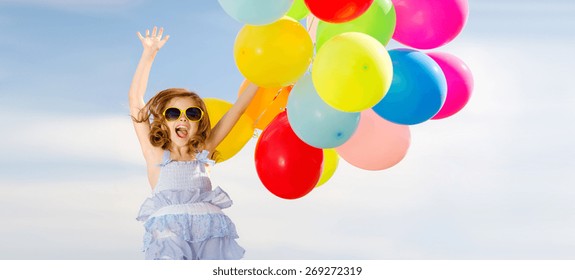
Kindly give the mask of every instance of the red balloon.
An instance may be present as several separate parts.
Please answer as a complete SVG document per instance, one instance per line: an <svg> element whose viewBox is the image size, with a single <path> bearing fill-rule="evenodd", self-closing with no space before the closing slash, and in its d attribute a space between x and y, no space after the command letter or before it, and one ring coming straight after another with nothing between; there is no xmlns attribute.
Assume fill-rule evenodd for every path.
<svg viewBox="0 0 575 280"><path fill-rule="evenodd" d="M305 3L311 13L321 20L333 23L340 23L352 20L360 16L369 8L373 1L374 0L332 0L328 1L324 0L305 0Z"/></svg>
<svg viewBox="0 0 575 280"><path fill-rule="evenodd" d="M256 145L255 152L255 160L256 170L261 181L268 190L275 195L281 198L288 199L294 199L302 197L309 193L315 186L319 180L322 170L323 154L323 150L311 146L302 141L294 132L289 124L286 111L277 115L262 133Z"/></svg>

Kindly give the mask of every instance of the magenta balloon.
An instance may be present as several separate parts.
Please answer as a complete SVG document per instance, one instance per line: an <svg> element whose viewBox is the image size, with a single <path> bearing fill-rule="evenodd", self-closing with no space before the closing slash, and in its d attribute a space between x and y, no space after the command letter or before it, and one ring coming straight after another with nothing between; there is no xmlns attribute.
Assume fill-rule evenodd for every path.
<svg viewBox="0 0 575 280"><path fill-rule="evenodd" d="M396 29L392 38L403 44L414 48L423 49L431 49L439 47L448 43L454 39L461 31L467 19L468 13L468 0L392 0L396 11Z"/></svg>
<svg viewBox="0 0 575 280"><path fill-rule="evenodd" d="M359 168L367 170L383 170L392 167L401 161L405 156L410 145L410 131L408 126L396 124L388 121L382 118L370 108L361 112L361 116L357 130L351 138L344 144L336 148L337 153L347 162Z"/></svg>
<svg viewBox="0 0 575 280"><path fill-rule="evenodd" d="M447 93L445 102L440 111L431 119L442 119L453 115L460 111L468 102L471 96L474 84L473 76L469 68L462 60L455 56L447 53L437 52L433 52L431 53L427 53L441 68L446 78L447 84Z"/></svg>

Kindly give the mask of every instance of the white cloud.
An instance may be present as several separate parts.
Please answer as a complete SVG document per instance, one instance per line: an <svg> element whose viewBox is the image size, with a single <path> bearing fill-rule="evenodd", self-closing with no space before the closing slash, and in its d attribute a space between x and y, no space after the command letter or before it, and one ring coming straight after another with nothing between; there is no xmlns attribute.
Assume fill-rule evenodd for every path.
<svg viewBox="0 0 575 280"><path fill-rule="evenodd" d="M8 158L17 159L24 150L32 158L45 160L56 159L71 159L84 161L93 160L140 164L143 158L140 154L140 148L131 123L129 115L124 116L92 117L77 115L47 115L43 113L39 116L24 109L5 108L0 116L7 120L13 120L6 124L5 131L11 131L0 139L0 145L4 147L13 147L13 149L6 149L0 150L4 160Z"/></svg>
<svg viewBox="0 0 575 280"><path fill-rule="evenodd" d="M504 0L504 1L487 0L473 1L469 1L469 7L471 12L477 11L498 12L508 12L510 15L523 12L528 12L540 14L558 13L562 13L566 14L575 11L575 3L568 0L554 0L542 2L533 0L529 1Z"/></svg>
<svg viewBox="0 0 575 280"><path fill-rule="evenodd" d="M146 182L144 176L140 178L127 178L113 182L99 181L94 182L88 181L54 182L49 180L39 183L32 183L0 180L0 218L3 223L0 233L0 237L11 242L1 242L0 247L0 259L141 259L141 226L135 219L138 204L145 198L147 189L141 186Z"/></svg>

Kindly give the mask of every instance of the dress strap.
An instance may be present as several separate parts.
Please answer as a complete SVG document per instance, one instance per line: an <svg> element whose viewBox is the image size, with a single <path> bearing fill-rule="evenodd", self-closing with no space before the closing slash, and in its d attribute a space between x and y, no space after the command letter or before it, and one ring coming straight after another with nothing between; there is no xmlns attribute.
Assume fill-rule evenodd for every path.
<svg viewBox="0 0 575 280"><path fill-rule="evenodd" d="M213 160L208 158L209 152L208 150L203 150L200 152L196 153L195 157L197 161L201 162L202 163L207 164L211 166L215 165L216 162Z"/></svg>
<svg viewBox="0 0 575 280"><path fill-rule="evenodd" d="M169 150L164 150L163 156L162 163L158 164L158 165L163 167L164 166L168 164L168 163L172 161L170 158L170 154L171 155Z"/></svg>

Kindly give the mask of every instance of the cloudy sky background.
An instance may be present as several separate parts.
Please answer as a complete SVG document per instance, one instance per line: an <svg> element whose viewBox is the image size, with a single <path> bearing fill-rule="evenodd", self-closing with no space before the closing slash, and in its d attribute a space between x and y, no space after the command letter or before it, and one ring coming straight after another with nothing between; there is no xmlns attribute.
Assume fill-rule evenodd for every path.
<svg viewBox="0 0 575 280"><path fill-rule="evenodd" d="M575 259L575 109L575 93L572 86L575 42L575 4L569 1L470 0L470 17L461 35L441 50L462 58L474 73L475 89L467 108L450 118L412 126L412 144L405 160L389 170L374 172L361 170L342 161L332 180L300 200L282 200L269 193L258 179L253 162L254 139L234 158L213 168L213 184L224 187L236 204L225 212L235 221L240 235L239 243L247 249L245 259ZM142 225L134 220L141 203L149 194L144 163L128 114L127 91L142 48L135 33L155 25L164 26L171 39L158 55L152 71L147 97L167 87L187 87L206 97L218 97L234 102L242 78L233 61L233 42L241 25L225 14L216 1L128 1L0 0L0 118L3 122L0 143L0 259L141 259ZM388 49L401 46L393 42Z"/></svg>

